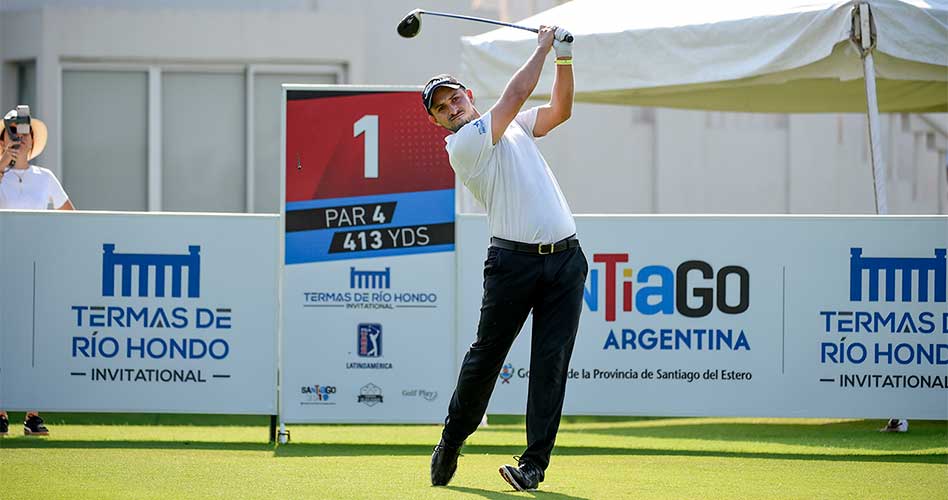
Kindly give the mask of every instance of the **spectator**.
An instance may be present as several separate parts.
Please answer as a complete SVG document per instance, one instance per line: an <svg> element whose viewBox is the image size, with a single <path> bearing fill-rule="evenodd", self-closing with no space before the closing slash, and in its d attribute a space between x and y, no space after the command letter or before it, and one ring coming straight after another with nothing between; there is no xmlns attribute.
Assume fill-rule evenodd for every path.
<svg viewBox="0 0 948 500"><path fill-rule="evenodd" d="M50 208L61 210L74 210L73 206L58 180L50 170L29 163L44 150L47 139L47 127L42 121L28 117L30 108L21 106L4 115L4 125L0 131L0 144L2 151L0 158L0 209L25 209L44 210ZM31 411L26 414L24 421L24 434L46 436L49 432L38 412ZM9 419L7 413L0 409L0 435L6 435L9 431ZM20 116L20 112L26 110L25 116Z"/></svg>
<svg viewBox="0 0 948 500"><path fill-rule="evenodd" d="M4 117L5 125L0 132L0 144L2 144L2 156L0 156L0 208L9 209L25 209L42 210L50 208L61 210L74 210L73 206L58 180L50 170L28 163L40 154L46 145L47 129L43 122L35 118L31 119L28 133L19 133L22 125L6 126L9 121L17 118L17 110L13 109Z"/></svg>
<svg viewBox="0 0 948 500"><path fill-rule="evenodd" d="M48 436L49 432L38 412L33 411L27 413L24 420L24 435ZM4 436L8 434L9 430L9 423L8 414L4 411L0 411L0 436Z"/></svg>

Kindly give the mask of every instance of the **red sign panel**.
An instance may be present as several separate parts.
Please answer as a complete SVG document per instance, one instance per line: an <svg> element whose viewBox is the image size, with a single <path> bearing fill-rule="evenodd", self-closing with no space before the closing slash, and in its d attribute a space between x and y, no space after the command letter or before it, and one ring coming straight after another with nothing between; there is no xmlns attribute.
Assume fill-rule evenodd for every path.
<svg viewBox="0 0 948 500"><path fill-rule="evenodd" d="M286 202L406 192L454 189L454 172L447 166L448 162L443 139L448 132L429 123L418 92L322 92L289 91L286 114ZM377 148L373 165L373 148Z"/></svg>

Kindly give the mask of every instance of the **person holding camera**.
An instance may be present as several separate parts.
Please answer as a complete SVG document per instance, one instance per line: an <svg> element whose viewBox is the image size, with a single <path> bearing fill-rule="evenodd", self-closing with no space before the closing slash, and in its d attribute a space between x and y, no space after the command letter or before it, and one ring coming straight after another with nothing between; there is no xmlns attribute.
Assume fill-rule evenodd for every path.
<svg viewBox="0 0 948 500"><path fill-rule="evenodd" d="M0 209L25 209L44 210L50 208L61 210L74 210L73 206L57 178L50 170L29 163L44 150L47 139L47 128L43 122L30 116L29 107L22 105L4 115L4 123L0 131L0 199ZM26 414L24 421L24 434L44 436L50 434L38 412L32 411ZM5 411L0 410L0 435L6 435L9 431L9 418Z"/></svg>
<svg viewBox="0 0 948 500"><path fill-rule="evenodd" d="M47 139L47 128L41 120L29 117L29 106L20 106L4 115L4 126L0 131L0 145L2 149L0 156L0 209L21 209L44 210L50 208L61 210L73 210L74 208L56 176L48 169L30 164L30 161L41 153L45 147Z"/></svg>

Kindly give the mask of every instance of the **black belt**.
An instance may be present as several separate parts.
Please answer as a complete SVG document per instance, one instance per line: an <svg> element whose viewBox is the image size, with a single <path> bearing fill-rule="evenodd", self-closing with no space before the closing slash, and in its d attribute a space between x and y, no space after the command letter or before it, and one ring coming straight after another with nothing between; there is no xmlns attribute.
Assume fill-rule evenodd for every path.
<svg viewBox="0 0 948 500"><path fill-rule="evenodd" d="M554 243L547 244L543 243L523 243L495 237L491 237L491 245L500 248L524 253L533 254L546 255L562 251L580 246L579 240L573 235Z"/></svg>

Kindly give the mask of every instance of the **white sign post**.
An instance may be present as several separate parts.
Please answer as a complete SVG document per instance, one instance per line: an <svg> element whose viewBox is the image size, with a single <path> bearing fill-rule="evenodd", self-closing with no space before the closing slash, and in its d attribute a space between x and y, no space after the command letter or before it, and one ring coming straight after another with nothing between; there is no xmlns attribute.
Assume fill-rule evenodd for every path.
<svg viewBox="0 0 948 500"><path fill-rule="evenodd" d="M329 86L286 87L284 114L284 246L281 417L284 422L437 422L444 418L454 378L455 271L454 178L444 147L444 132L428 123L417 88Z"/></svg>

